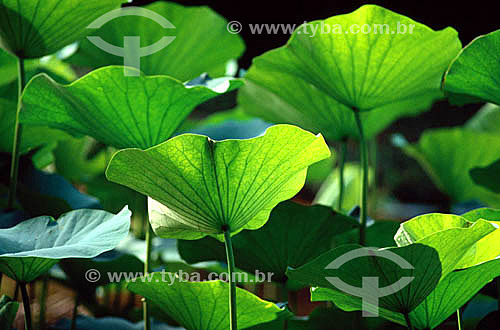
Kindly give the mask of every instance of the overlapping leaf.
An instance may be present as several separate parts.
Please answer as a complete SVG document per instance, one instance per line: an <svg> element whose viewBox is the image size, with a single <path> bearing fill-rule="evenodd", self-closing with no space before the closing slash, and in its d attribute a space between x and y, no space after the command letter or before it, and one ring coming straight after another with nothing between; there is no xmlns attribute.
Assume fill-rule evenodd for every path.
<svg viewBox="0 0 500 330"><path fill-rule="evenodd" d="M472 168L469 172L472 179L476 184L488 189L494 193L500 194L500 158L494 162L484 167L478 167Z"/></svg>
<svg viewBox="0 0 500 330"><path fill-rule="evenodd" d="M406 17L374 5L365 5L351 14L335 16L322 21L316 21L305 24L296 30L286 46L268 52L256 58L245 77L248 83L239 95L239 103L246 111L272 122L296 124L310 130L322 132L326 138L336 140L346 137L358 137L358 132L352 110L373 111L362 115L367 136L374 136L397 118L407 115L414 115L429 107L434 100L443 97L440 88L441 78L449 63L457 54L461 47L456 31L450 28L440 31L435 31ZM352 33L352 26L366 26L376 29L386 29L381 33ZM401 26L406 27L406 33L402 33ZM330 32L323 32L328 27Z"/></svg>
<svg viewBox="0 0 500 330"><path fill-rule="evenodd" d="M492 209L483 208L474 210L464 214L461 216L449 214L428 214L416 217L401 224L399 229L394 238L398 246L405 246L413 243L417 243L422 239L437 232L453 228L467 228L473 225L473 223L481 219L493 223L498 227L498 221L500 221L500 211ZM478 241L465 253L461 261L456 266L456 268L467 268L494 259L500 255L500 231L496 230Z"/></svg>
<svg viewBox="0 0 500 330"><path fill-rule="evenodd" d="M227 29L227 21L208 7L187 7L174 3L158 1L142 8L149 9L167 19L175 28L163 28L155 21L146 17L130 16L120 17L108 22L96 31L92 32L92 36L99 36L108 43L119 47L123 46L125 36L139 36L141 47L145 47L153 44L166 36L174 36L173 41L160 51L141 58L140 69L147 74L160 74L172 76L182 81L186 81L194 78L205 72L209 72L214 77L224 75L226 63L230 60L238 58L244 51L244 44L241 38L237 35L229 33ZM72 63L87 67L94 68L109 65L123 65L123 57L116 56L102 50L85 38L80 43L78 52L68 60Z"/></svg>
<svg viewBox="0 0 500 330"><path fill-rule="evenodd" d="M308 166L329 156L330 152L321 135L315 135L294 126L284 125L278 125L268 128L263 136L245 140L226 140L218 142L200 135L184 134L173 138L157 146L144 151L137 149L122 150L115 154L108 167L106 175L109 180L122 184L151 197L149 201L150 222L158 236L171 238L197 239L207 235L217 235L228 229L232 233L245 229L256 229L265 224L273 207L282 201L291 198L301 189L304 184Z"/></svg>
<svg viewBox="0 0 500 330"><path fill-rule="evenodd" d="M460 261L465 253L480 239L492 232L495 228L486 221L479 220L468 228L451 228L426 237L415 244L411 244L403 247L384 249L380 250L392 252L401 257L413 267L413 269L404 269L393 261L381 257L369 256L358 257L347 261L339 269L326 269L329 264L346 253L354 251L361 246L355 245L344 245L323 254L319 257L305 265L295 270L288 270L287 275L291 278L315 286L321 287L312 291L312 297L313 301L331 300L340 308L347 311L361 310L361 298L353 296L340 290L331 284L326 277L338 277L345 282L356 287L362 287L362 277L377 277L379 281L378 289L395 283L403 276L415 277L408 285L401 287L399 291L379 299L380 315L386 318L401 317L400 313L409 313L419 305L435 288L441 280L451 272Z"/></svg>
<svg viewBox="0 0 500 330"><path fill-rule="evenodd" d="M61 259L70 258L91 258L112 249L128 234L130 222L130 211L126 208L116 215L104 211L84 209L72 211L62 215L56 222L53 218L45 216L34 218L23 222L14 227L0 230L0 239L3 243L0 247L0 271L8 276L21 282L29 282L35 279L49 269Z"/></svg>
<svg viewBox="0 0 500 330"><path fill-rule="evenodd" d="M228 329L229 327L228 283L220 281L191 282L176 280L172 283L167 283L169 277L160 273L154 273L151 277L152 281L142 281L138 279L128 284L128 289L143 296L156 305L165 313L185 328L189 330L196 330L200 329L211 330ZM254 325L272 321L284 310L272 303L265 301L245 290L237 288L236 295L238 306L237 312L238 328L244 329Z"/></svg>
<svg viewBox="0 0 500 330"><path fill-rule="evenodd" d="M319 205L305 206L289 201L285 201L274 208L267 223L257 231L243 231L233 239L233 246L236 266L253 274L257 270L264 273L273 272L272 280L282 282L286 281L285 273L288 267L298 267L318 256L330 248L333 236L340 234L358 226L356 220L333 211L328 207ZM181 257L189 263L195 263L210 260L226 261L224 244L213 238L207 237L197 241L179 241L178 246Z"/></svg>
<svg viewBox="0 0 500 330"><path fill-rule="evenodd" d="M37 58L51 54L86 35L91 31L85 28L95 19L112 10L119 7L123 0L77 0L71 1L49 0L0 0L0 46L21 58Z"/></svg>
<svg viewBox="0 0 500 330"><path fill-rule="evenodd" d="M106 67L92 72L69 85L61 86L45 75L38 76L29 83L23 95L23 109L20 122L31 125L44 125L64 130L70 133L88 135L103 143L119 148L136 147L145 149L168 139L179 125L197 105L211 98L240 86L240 81L222 78L211 80L207 86L188 86L172 78L165 76L143 76L136 77L124 76L123 67ZM130 67L125 70L135 70Z"/></svg>
<svg viewBox="0 0 500 330"><path fill-rule="evenodd" d="M445 75L444 82L444 89L449 95L451 101L460 104L476 101L485 101L494 103L500 106L500 81L498 78L500 71L500 29L491 33L479 37L474 40L462 50L457 58L453 61Z"/></svg>
<svg viewBox="0 0 500 330"><path fill-rule="evenodd" d="M428 174L439 189L450 196L452 200L457 202L475 200L479 200L493 207L500 206L500 196L474 183L469 175L469 171L473 168L486 166L498 159L500 147L500 136L492 134L479 132L462 128L445 128L441 129L434 129L424 132L417 144L409 144L405 141L398 141L399 146L403 148L404 152L416 160Z"/></svg>
<svg viewBox="0 0 500 330"><path fill-rule="evenodd" d="M490 103L488 103L481 108L472 118L468 120L464 126L465 127L473 130L495 134L500 134L500 106Z"/></svg>

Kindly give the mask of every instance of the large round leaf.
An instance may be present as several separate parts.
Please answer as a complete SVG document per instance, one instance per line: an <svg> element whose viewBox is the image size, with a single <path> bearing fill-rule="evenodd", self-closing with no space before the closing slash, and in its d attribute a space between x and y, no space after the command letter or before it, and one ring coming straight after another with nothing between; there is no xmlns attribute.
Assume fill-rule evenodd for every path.
<svg viewBox="0 0 500 330"><path fill-rule="evenodd" d="M494 193L500 194L500 158L492 163L486 166L482 167L478 167L472 168L469 172L472 179L476 184L488 189Z"/></svg>
<svg viewBox="0 0 500 330"><path fill-rule="evenodd" d="M500 30L479 37L474 40L462 50L457 58L451 64L444 78L444 89L449 95L452 102L460 104L481 100L494 103L500 106L500 82L497 77L500 73Z"/></svg>
<svg viewBox="0 0 500 330"><path fill-rule="evenodd" d="M451 228L426 237L417 243L401 247L376 250L371 254L364 256L357 255L349 259L337 269L327 268L333 261L340 257L345 258L346 254L358 250L360 245L344 245L323 254L314 260L295 270L290 270L286 273L290 278L308 284L320 287L312 290L312 301L318 301L331 300L340 308L347 311L362 310L362 299L341 290L332 284L328 278L337 277L354 287L362 287L363 278L374 277L379 279L377 290L395 283L403 277L414 277L411 282L393 293L379 298L379 315L390 320L401 318L401 313L408 313L415 309L458 264L466 251L476 242L493 231L494 227L486 221L480 220L468 228ZM396 263L393 256L391 260L381 257L385 251L396 254L410 264L412 268L403 269L401 264ZM374 312L374 306L368 304L369 311ZM370 294L371 290L366 292Z"/></svg>
<svg viewBox="0 0 500 330"><path fill-rule="evenodd" d="M135 147L146 149L167 140L179 125L196 106L209 99L240 86L241 81L222 78L208 81L207 86L196 86L186 85L175 79L165 76L125 76L123 67L106 67L92 72L71 84L64 87L45 75L39 75L28 84L23 94L23 110L20 117L21 123L33 125L44 125L64 130L72 134L90 135L100 142L120 148ZM136 70L130 67L125 70Z"/></svg>
<svg viewBox="0 0 500 330"><path fill-rule="evenodd" d="M128 289L143 296L149 301L151 301L170 317L174 319L182 326L188 330L196 330L200 329L209 330L229 329L228 283L220 281L190 282L177 279L171 283L167 273L154 273L150 275L150 281L135 280L127 285ZM238 329L244 329L262 323L269 322L277 318L278 314L283 313L283 309L270 302L265 301L245 290L237 288L236 293L238 307L237 311Z"/></svg>
<svg viewBox="0 0 500 330"><path fill-rule="evenodd" d="M93 20L110 11L119 7L123 0L75 0L71 1L51 0L0 0L0 45L11 53L23 58L36 58L51 54L91 32L86 28Z"/></svg>
<svg viewBox="0 0 500 330"><path fill-rule="evenodd" d="M445 128L441 129L434 129L425 131L416 144L409 144L403 139L398 139L397 144L402 147L405 153L416 160L428 174L439 189L451 197L453 201L458 202L474 200L479 200L493 207L500 206L500 195L492 192L487 189L475 184L469 176L469 171L473 168L486 166L498 159L500 147L500 136L461 128Z"/></svg>
<svg viewBox="0 0 500 330"><path fill-rule="evenodd" d="M22 222L16 226L8 229L0 229L0 240L2 244L0 248L0 271L8 276L21 282L29 282L35 279L49 269L61 259L70 258L91 258L114 248L128 234L131 214L127 207L116 215L100 210L81 209L69 212L61 216L57 221L50 217L44 216L35 218Z"/></svg>
<svg viewBox="0 0 500 330"><path fill-rule="evenodd" d="M241 38L237 35L229 33L227 29L227 21L208 7L185 7L175 3L163 2L159 1L143 7L159 14L173 24L175 28L164 29L156 22L150 18L134 16L119 17L105 24L91 35L100 37L108 43L119 47L123 46L125 36L139 36L141 47L146 47L155 43L165 36L171 36L175 37L172 42L158 52L141 58L140 63L140 69L148 75L159 74L168 75L183 81L187 81L196 77L205 72L209 72L213 76L222 76L225 72L225 65L229 60L238 58L244 52L244 44ZM124 61L123 57L116 56L102 50L85 38L80 43L79 49L69 60L72 64L93 68L109 65L123 65Z"/></svg>
<svg viewBox="0 0 500 330"><path fill-rule="evenodd" d="M232 240L236 266L251 273L257 270L264 273L273 272L272 280L282 282L286 281L285 273L288 267L298 267L318 256L330 248L333 236L340 234L358 226L357 220L333 211L330 207L318 205L306 206L289 201L285 201L274 208L267 223L258 230L251 230L243 231ZM213 238L207 237L197 241L179 241L178 246L181 257L190 263L212 260L226 261L224 244Z"/></svg>
<svg viewBox="0 0 500 330"><path fill-rule="evenodd" d="M149 201L150 223L158 236L168 238L198 239L206 235L218 235L227 230L233 233L243 229L256 229L265 224L273 207L282 201L293 197L304 185L308 166L329 156L330 152L322 136L313 134L294 126L284 125L277 125L268 128L263 136L245 140L225 140L218 142L201 135L185 134L173 138L157 146L144 151L137 149L128 149L117 152L111 160L106 173L107 179L127 186L151 197Z"/></svg>
<svg viewBox="0 0 500 330"><path fill-rule="evenodd" d="M440 31L435 31L404 16L374 5L365 5L351 14L335 16L322 21L309 22L296 30L286 46L268 52L256 58L245 77L248 83L239 96L239 103L247 111L272 122L297 124L307 129L322 132L327 138L336 140L346 137L358 136L353 109L364 111L373 110L374 114L363 114L362 119L368 136L373 136L399 117L415 114L429 107L434 100L442 97L440 86L442 74L461 48L456 31L451 28ZM368 33L352 33L353 26L366 26L379 30ZM406 27L406 33L402 33L402 26ZM330 27L330 33L322 32Z"/></svg>

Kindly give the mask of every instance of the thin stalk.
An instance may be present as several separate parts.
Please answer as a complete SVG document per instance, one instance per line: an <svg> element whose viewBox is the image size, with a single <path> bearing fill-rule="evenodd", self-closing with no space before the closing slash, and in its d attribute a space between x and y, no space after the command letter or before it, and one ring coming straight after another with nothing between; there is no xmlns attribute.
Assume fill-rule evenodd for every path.
<svg viewBox="0 0 500 330"><path fill-rule="evenodd" d="M461 320L460 309L457 309L457 324L458 330L462 330L461 324Z"/></svg>
<svg viewBox="0 0 500 330"><path fill-rule="evenodd" d="M411 320L408 313L404 313L405 321L406 319L407 328L411 330L414 330L414 328L411 322Z"/></svg>
<svg viewBox="0 0 500 330"><path fill-rule="evenodd" d="M41 330L45 328L45 320L46 306L48 291L48 284L49 280L47 276L42 277L42 284L41 288L40 301L39 300L40 307L38 323L38 328Z"/></svg>
<svg viewBox="0 0 500 330"><path fill-rule="evenodd" d="M339 191L337 207L337 210L340 211L342 210L343 199L344 195L344 175L345 161L347 150L347 142L345 139L341 141L341 146L340 150L338 163L339 177L339 188L338 186Z"/></svg>
<svg viewBox="0 0 500 330"><path fill-rule="evenodd" d="M71 328L69 329L74 330L76 329L76 321L78 312L78 308L80 299L80 296L77 292L75 296L73 311L72 312Z"/></svg>
<svg viewBox="0 0 500 330"><path fill-rule="evenodd" d="M26 283L20 283L20 289L22 297L24 309L25 329L28 330L32 330L32 324L31 313L30 302L28 294L26 287Z"/></svg>
<svg viewBox="0 0 500 330"><path fill-rule="evenodd" d="M354 112L356 123L358 128L360 143L360 157L362 169L362 177L360 189L360 198L361 202L360 211L360 220L359 243L360 245L364 245L366 233L365 233L367 221L367 202L368 180L368 162L367 141L365 140L364 133L359 110L355 109Z"/></svg>
<svg viewBox="0 0 500 330"><path fill-rule="evenodd" d="M225 243L227 260L230 285L230 299L229 303L230 319L230 330L237 330L237 314L236 291L236 283L233 277L233 272L235 268L233 249L232 244L230 232L229 228L224 228L224 239Z"/></svg>
<svg viewBox="0 0 500 330"><path fill-rule="evenodd" d="M153 233L151 226L149 222L148 215L147 197L145 197L145 203L144 201L145 208L143 213L144 217L144 222L145 230L146 252L146 257L144 267L144 276L150 273L151 269L150 263ZM150 321L149 308L147 303L147 299L143 298L143 312L144 326L144 330L151 330Z"/></svg>
<svg viewBox="0 0 500 330"><path fill-rule="evenodd" d="M8 196L7 209L12 209L16 198L18 175L19 166L20 150L22 134L22 126L19 121L19 117L22 106L21 100L21 96L25 86L25 76L24 61L22 58L18 58L18 102L16 114L14 134L13 144L11 165L10 172L10 178Z"/></svg>

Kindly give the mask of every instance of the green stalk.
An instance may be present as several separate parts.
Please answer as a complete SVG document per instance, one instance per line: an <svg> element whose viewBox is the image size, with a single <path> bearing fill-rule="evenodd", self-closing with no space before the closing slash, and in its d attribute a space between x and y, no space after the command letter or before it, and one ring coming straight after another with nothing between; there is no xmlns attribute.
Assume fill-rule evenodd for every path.
<svg viewBox="0 0 500 330"><path fill-rule="evenodd" d="M345 161L347 150L347 142L344 138L341 142L341 146L340 150L338 163L339 177L339 193L338 200L337 209L339 212L343 209L342 208L344 193L344 175Z"/></svg>
<svg viewBox="0 0 500 330"><path fill-rule="evenodd" d="M70 330L75 330L76 328L76 320L77 316L80 297L78 293L76 293L74 301L74 308L73 308L71 324Z"/></svg>
<svg viewBox="0 0 500 330"><path fill-rule="evenodd" d="M457 322L458 330L462 330L461 323L460 309L457 309Z"/></svg>
<svg viewBox="0 0 500 330"><path fill-rule="evenodd" d="M48 283L49 281L48 276L43 276L42 280L42 284L39 305L40 303L40 309L38 323L38 328L41 330L45 328L45 322L46 306L48 290Z"/></svg>
<svg viewBox="0 0 500 330"><path fill-rule="evenodd" d="M233 251L230 232L229 228L224 228L224 239L225 243L227 260L230 285L230 299L229 303L230 319L230 330L237 330L237 314L236 291L236 282L234 281L233 274L235 268Z"/></svg>
<svg viewBox="0 0 500 330"><path fill-rule="evenodd" d="M362 171L362 177L360 189L360 198L361 202L360 211L360 218L359 245L365 245L365 239L366 233L365 233L367 221L367 202L368 180L368 162L367 141L365 140L363 128L360 116L360 113L358 109L354 109L354 113L356 122L358 128L360 143L360 151Z"/></svg>
<svg viewBox="0 0 500 330"><path fill-rule="evenodd" d="M407 328L411 330L414 330L414 328L411 322L411 320L408 313L404 313L405 321L406 319Z"/></svg>
<svg viewBox="0 0 500 330"><path fill-rule="evenodd" d="M31 313L30 302L26 287L26 283L19 283L20 285L20 289L22 296L23 304L24 308L25 330L32 330L32 324Z"/></svg>
<svg viewBox="0 0 500 330"><path fill-rule="evenodd" d="M13 145L11 165L10 172L10 178L8 196L7 208L8 210L13 208L16 197L19 165L20 151L22 133L22 126L19 121L19 117L22 106L21 100L21 96L25 86L25 76L24 61L22 58L18 58L18 102L16 114Z"/></svg>
<svg viewBox="0 0 500 330"><path fill-rule="evenodd" d="M151 226L149 222L148 213L147 197L145 196L145 209L143 210L144 222L145 230L146 252L146 257L144 267L144 276L150 273L150 264L152 243L153 233ZM143 297L143 312L144 326L144 330L151 330L149 310L147 300Z"/></svg>

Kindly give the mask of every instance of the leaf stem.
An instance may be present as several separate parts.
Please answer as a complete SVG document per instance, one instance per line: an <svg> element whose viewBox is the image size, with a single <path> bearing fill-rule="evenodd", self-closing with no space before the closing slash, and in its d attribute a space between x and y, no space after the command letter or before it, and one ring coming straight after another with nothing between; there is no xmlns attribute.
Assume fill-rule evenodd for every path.
<svg viewBox="0 0 500 330"><path fill-rule="evenodd" d="M342 208L344 193L344 175L345 161L347 150L347 142L344 138L341 142L341 146L340 148L338 164L339 176L339 188L338 186L339 191L337 207L337 209L339 212L343 209Z"/></svg>
<svg viewBox="0 0 500 330"><path fill-rule="evenodd" d="M15 123L11 165L10 172L10 176L8 196L7 209L9 210L13 208L16 197L19 165L20 151L22 133L22 126L19 121L19 117L22 106L21 100L21 96L25 86L25 74L24 61L22 58L18 58L18 101L16 113Z"/></svg>
<svg viewBox="0 0 500 330"><path fill-rule="evenodd" d="M363 128L360 116L360 111L357 109L353 109L356 122L358 128L360 145L360 157L362 169L362 178L360 188L360 198L361 202L360 211L360 221L359 244L364 246L366 233L365 233L367 221L367 216L368 212L367 207L368 176L368 162L367 141L365 140Z"/></svg>
<svg viewBox="0 0 500 330"><path fill-rule="evenodd" d="M23 303L24 309L25 329L28 330L32 330L32 324L31 313L30 302L28 294L26 287L26 283L19 283L20 285L20 289L22 296Z"/></svg>
<svg viewBox="0 0 500 330"><path fill-rule="evenodd" d="M456 312L457 316L457 322L458 330L462 330L461 324L461 320L460 309L458 308Z"/></svg>
<svg viewBox="0 0 500 330"><path fill-rule="evenodd" d="M75 330L76 328L76 321L78 312L78 308L80 299L80 297L79 293L76 293L74 301L74 306L72 314L71 326L70 328L71 330Z"/></svg>
<svg viewBox="0 0 500 330"><path fill-rule="evenodd" d="M145 209L143 215L145 230L146 251L146 255L144 267L144 276L150 273L151 269L150 261L151 257L152 243L153 233L152 228L149 222L148 211L147 198L145 195ZM143 298L143 312L144 326L144 330L149 330L151 329L149 308L147 302L146 298Z"/></svg>
<svg viewBox="0 0 500 330"><path fill-rule="evenodd" d="M235 267L233 250L230 231L228 227L223 229L227 260L230 285L230 296L229 294L230 299L229 303L230 319L230 330L237 330L237 314L236 291L236 283L234 280L233 272Z"/></svg>
<svg viewBox="0 0 500 330"><path fill-rule="evenodd" d="M405 320L407 325L407 328L411 330L414 330L414 328L411 322L411 320L409 316L409 313L404 313Z"/></svg>
<svg viewBox="0 0 500 330"><path fill-rule="evenodd" d="M49 279L48 276L43 276L39 303L40 309L39 314L38 325L38 329L44 329L45 327L46 306L48 290Z"/></svg>

